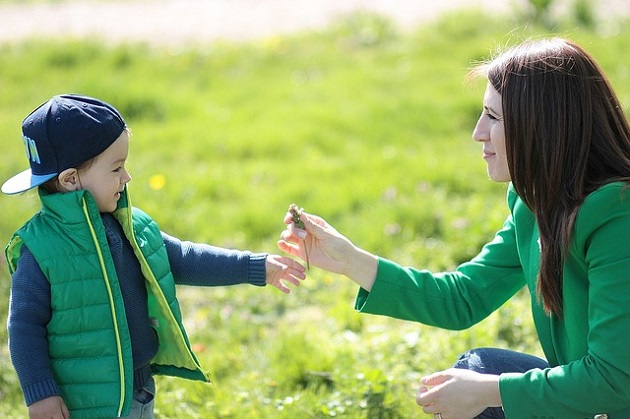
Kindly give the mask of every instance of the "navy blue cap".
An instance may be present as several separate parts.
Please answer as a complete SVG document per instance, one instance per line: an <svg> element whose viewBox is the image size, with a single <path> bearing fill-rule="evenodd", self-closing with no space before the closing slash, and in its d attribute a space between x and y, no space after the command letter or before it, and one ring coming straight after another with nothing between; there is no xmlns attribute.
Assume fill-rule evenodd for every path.
<svg viewBox="0 0 630 419"><path fill-rule="evenodd" d="M12 177L3 184L2 192L6 194L17 194L42 184L56 176L66 169L75 167L95 157L107 149L122 133L126 126L124 119L114 107L98 99L74 94L56 95L41 105L25 118L22 124L23 139L30 168Z"/></svg>

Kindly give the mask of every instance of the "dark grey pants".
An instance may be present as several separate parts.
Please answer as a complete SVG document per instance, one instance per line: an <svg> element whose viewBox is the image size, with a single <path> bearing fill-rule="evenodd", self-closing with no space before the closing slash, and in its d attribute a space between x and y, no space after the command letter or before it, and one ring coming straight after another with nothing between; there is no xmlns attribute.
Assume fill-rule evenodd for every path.
<svg viewBox="0 0 630 419"><path fill-rule="evenodd" d="M454 365L455 368L466 369L485 374L493 374L497 375L508 372L525 372L529 370L537 368L541 369L548 368L549 364L545 360L535 356L509 350L493 348L476 348L468 351L461 355L457 362ZM482 419L505 419L503 409L499 407L490 407L476 417Z"/></svg>

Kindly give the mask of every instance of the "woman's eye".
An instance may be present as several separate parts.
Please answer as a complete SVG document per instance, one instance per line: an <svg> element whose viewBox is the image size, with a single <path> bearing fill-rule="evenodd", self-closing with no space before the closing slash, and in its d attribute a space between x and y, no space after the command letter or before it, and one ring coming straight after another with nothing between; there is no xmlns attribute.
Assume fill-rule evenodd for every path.
<svg viewBox="0 0 630 419"><path fill-rule="evenodd" d="M495 121L499 120L498 118L493 115L489 113L486 114L490 120Z"/></svg>

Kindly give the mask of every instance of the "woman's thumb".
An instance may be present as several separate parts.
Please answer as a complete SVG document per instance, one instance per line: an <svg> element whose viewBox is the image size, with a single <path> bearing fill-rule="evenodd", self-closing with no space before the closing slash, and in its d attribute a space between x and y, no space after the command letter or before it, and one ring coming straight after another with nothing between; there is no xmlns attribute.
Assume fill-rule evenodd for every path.
<svg viewBox="0 0 630 419"><path fill-rule="evenodd" d="M421 380L422 384L428 386L435 386L443 383L449 379L451 377L447 376L444 372L438 372L422 377Z"/></svg>

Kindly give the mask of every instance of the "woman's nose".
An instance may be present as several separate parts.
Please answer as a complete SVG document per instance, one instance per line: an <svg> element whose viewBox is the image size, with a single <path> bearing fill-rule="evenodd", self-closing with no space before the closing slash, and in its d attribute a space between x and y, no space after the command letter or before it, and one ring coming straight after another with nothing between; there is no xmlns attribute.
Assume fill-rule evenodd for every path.
<svg viewBox="0 0 630 419"><path fill-rule="evenodd" d="M472 133L472 137L474 141L478 142L487 141L489 140L489 131L487 125L484 121L484 116L482 115L478 120L476 125Z"/></svg>

